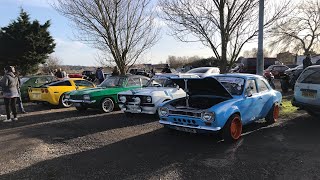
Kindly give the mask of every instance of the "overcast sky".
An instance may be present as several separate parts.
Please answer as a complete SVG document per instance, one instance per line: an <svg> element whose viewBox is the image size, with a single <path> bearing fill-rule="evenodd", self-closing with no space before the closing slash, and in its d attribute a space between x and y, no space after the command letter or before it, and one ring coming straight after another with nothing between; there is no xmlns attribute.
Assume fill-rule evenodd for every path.
<svg viewBox="0 0 320 180"><path fill-rule="evenodd" d="M43 23L47 20L51 20L51 26L49 30L54 38L57 45L55 49L54 57L55 56L62 60L63 64L68 65L98 65L96 59L98 51L76 40L73 35L77 33L72 27L71 23L64 17L59 14L48 4L48 0L0 0L0 27L7 26L10 22L18 17L21 7L30 14L32 20L36 19ZM211 50L199 43L183 43L176 40L172 36L167 35L168 31L166 27L162 28L161 38L157 44L144 55L140 61L143 63L150 63L154 64L166 61L169 55L178 56L193 56L208 57L212 56ZM256 47L256 43L245 46L244 50Z"/></svg>

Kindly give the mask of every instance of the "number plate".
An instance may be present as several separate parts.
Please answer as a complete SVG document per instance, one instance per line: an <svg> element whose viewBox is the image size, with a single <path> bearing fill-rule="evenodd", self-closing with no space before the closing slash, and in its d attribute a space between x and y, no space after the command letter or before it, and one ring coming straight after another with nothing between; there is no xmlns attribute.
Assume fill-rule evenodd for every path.
<svg viewBox="0 0 320 180"><path fill-rule="evenodd" d="M41 94L33 94L33 98L36 99L41 99Z"/></svg>
<svg viewBox="0 0 320 180"><path fill-rule="evenodd" d="M192 133L196 133L198 132L194 129L185 128L181 127L176 127L175 126L176 130Z"/></svg>
<svg viewBox="0 0 320 180"><path fill-rule="evenodd" d="M316 92L306 91L302 91L302 96L315 99L317 94Z"/></svg>
<svg viewBox="0 0 320 180"><path fill-rule="evenodd" d="M74 103L72 104L76 107L81 107L81 103Z"/></svg>

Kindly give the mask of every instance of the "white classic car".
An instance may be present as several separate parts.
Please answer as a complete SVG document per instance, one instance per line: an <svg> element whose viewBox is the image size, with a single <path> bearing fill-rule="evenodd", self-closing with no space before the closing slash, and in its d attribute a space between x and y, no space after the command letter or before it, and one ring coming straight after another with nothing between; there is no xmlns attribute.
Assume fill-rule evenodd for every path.
<svg viewBox="0 0 320 180"><path fill-rule="evenodd" d="M151 114L156 114L158 107L162 102L174 99L185 97L186 95L185 91L172 82L170 78L172 77L179 78L177 77L184 78L200 78L196 75L180 74L157 74L147 83L145 87L122 92L118 93L118 103L121 110L130 115L138 113Z"/></svg>

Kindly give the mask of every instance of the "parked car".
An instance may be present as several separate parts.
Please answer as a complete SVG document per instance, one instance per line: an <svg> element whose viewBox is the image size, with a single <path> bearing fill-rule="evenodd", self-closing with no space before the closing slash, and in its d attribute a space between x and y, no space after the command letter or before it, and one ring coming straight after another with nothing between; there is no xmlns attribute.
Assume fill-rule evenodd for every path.
<svg viewBox="0 0 320 180"><path fill-rule="evenodd" d="M183 89L179 88L176 84L174 84L170 78L174 77L191 78L200 78L196 75L172 74L162 74L160 75L156 75L148 82L144 88L140 88L132 90L121 92L118 95L118 100L120 109L127 114L145 113L146 114L156 114L158 106L163 102L174 99L183 97L187 96Z"/></svg>
<svg viewBox="0 0 320 180"><path fill-rule="evenodd" d="M83 79L77 78L71 78L67 79L61 80L45 84L39 87L29 88L29 96L31 101L34 102L46 102L52 105L58 105L62 107L70 107L72 104L67 101L66 102L65 95L66 93L77 89L91 88L96 86L93 83Z"/></svg>
<svg viewBox="0 0 320 180"><path fill-rule="evenodd" d="M83 78L87 80L92 82L96 79L95 74L95 72L86 70L82 72Z"/></svg>
<svg viewBox="0 0 320 180"><path fill-rule="evenodd" d="M273 65L269 66L267 69L263 70L267 73L269 72L273 74L271 75L273 75L275 79L279 79L282 75L283 76L285 71L289 69L290 68L285 65Z"/></svg>
<svg viewBox="0 0 320 180"><path fill-rule="evenodd" d="M39 87L44 84L47 83L49 83L57 79L53 76L49 75L40 75L38 76L26 76L21 78L21 87L20 92L21 90L21 96L22 100L26 100L27 101L29 100L28 89L29 88L35 87Z"/></svg>
<svg viewBox="0 0 320 180"><path fill-rule="evenodd" d="M311 115L315 116L319 116L320 114L320 65L312 65L314 66L310 66L303 71L297 80L295 84L294 93L294 97L292 101L293 105L305 110Z"/></svg>
<svg viewBox="0 0 320 180"><path fill-rule="evenodd" d="M190 70L185 73L190 74L194 74L199 76L200 77L204 77L211 76L216 74L220 74L220 69L216 67L198 67L200 68L195 68Z"/></svg>
<svg viewBox="0 0 320 180"><path fill-rule="evenodd" d="M187 92L188 96L163 103L159 108L160 124L172 129L193 133L197 133L220 132L225 141L235 141L240 138L242 131L242 126L263 118L265 118L268 123L272 123L276 122L279 116L279 108L282 98L281 93L272 89L266 80L262 76L247 74L222 74L200 79L172 79L173 82L177 84Z"/></svg>
<svg viewBox="0 0 320 180"><path fill-rule="evenodd" d="M118 106L117 94L120 92L142 87L144 84L145 86L150 79L144 76L132 75L124 75L122 76L112 76L106 79L99 85L95 88L73 91L66 94L66 100L74 105L78 111L84 111L89 108L100 109L104 112L113 112L114 108Z"/></svg>
<svg viewBox="0 0 320 180"><path fill-rule="evenodd" d="M257 58L239 58L239 63L243 65L242 72L243 73L245 73L256 74L257 62ZM265 69L272 65L283 64L280 61L275 58L271 58L265 57L264 60L264 69Z"/></svg>
<svg viewBox="0 0 320 180"><path fill-rule="evenodd" d="M68 74L68 77L71 78L83 78L83 75L81 74Z"/></svg>
<svg viewBox="0 0 320 180"><path fill-rule="evenodd" d="M282 92L286 93L290 89L294 90L294 88L296 81L301 73L302 73L303 69L303 65L302 64L294 68L292 68L285 70L284 74L280 77L280 80Z"/></svg>

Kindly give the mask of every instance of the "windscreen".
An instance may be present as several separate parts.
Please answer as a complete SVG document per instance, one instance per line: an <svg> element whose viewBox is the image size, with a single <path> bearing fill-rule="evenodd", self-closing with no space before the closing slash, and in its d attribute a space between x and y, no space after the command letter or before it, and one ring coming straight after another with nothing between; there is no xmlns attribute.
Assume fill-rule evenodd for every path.
<svg viewBox="0 0 320 180"><path fill-rule="evenodd" d="M312 68L308 69L301 74L297 81L299 83L316 84L320 84L320 68Z"/></svg>
<svg viewBox="0 0 320 180"><path fill-rule="evenodd" d="M101 87L118 87L123 86L123 84L125 80L125 78L123 77L110 77L106 79L98 86Z"/></svg>
<svg viewBox="0 0 320 180"><path fill-rule="evenodd" d="M243 78L233 77L215 77L224 87L224 88L228 90L228 92L232 95L241 95L243 91L244 87L244 80Z"/></svg>

